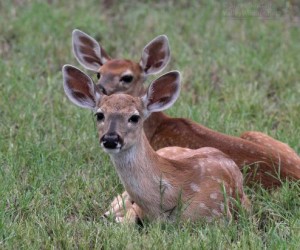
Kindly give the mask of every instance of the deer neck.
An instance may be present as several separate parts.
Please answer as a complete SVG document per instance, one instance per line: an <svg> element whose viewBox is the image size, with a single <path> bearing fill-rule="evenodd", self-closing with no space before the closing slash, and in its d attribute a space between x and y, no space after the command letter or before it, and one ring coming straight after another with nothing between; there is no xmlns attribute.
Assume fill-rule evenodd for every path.
<svg viewBox="0 0 300 250"><path fill-rule="evenodd" d="M111 159L115 166L120 179L126 190L129 194L132 200L133 200L144 210L151 216L156 216L160 208L160 186L162 179L162 172L160 167L168 165L170 163L165 159L160 157L151 147L144 133L142 133L141 137L137 139L137 143L126 151L119 152L119 153L110 155Z"/></svg>
<svg viewBox="0 0 300 250"><path fill-rule="evenodd" d="M141 173L144 174L150 174L154 176L160 175L159 163L161 159L151 147L143 131L141 136L136 141L134 145L128 149L120 152L116 154L111 154L110 156L122 180L122 181L126 182L127 175L130 173L130 175L138 177Z"/></svg>

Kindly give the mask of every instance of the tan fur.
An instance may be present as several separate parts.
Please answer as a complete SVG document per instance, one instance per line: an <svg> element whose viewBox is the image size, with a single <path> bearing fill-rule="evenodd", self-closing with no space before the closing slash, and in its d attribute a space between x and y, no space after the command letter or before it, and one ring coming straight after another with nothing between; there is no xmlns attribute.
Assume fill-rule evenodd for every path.
<svg viewBox="0 0 300 250"><path fill-rule="evenodd" d="M122 60L114 59L109 61L100 67L99 72L101 77L97 83L102 86L106 91L108 95L115 93L132 93L136 96L143 90L143 86L139 82L144 81L144 77L142 74L142 70L139 64L128 60ZM131 83L121 83L121 77L127 72L132 72L133 80Z"/></svg>

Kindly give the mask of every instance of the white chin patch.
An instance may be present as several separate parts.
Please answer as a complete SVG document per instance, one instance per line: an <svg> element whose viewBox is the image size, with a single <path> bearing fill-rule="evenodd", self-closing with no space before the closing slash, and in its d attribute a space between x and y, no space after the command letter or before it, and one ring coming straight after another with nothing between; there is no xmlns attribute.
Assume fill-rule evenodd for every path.
<svg viewBox="0 0 300 250"><path fill-rule="evenodd" d="M111 154L116 154L120 152L120 148L112 149L110 149L103 147L103 149L106 153Z"/></svg>
<svg viewBox="0 0 300 250"><path fill-rule="evenodd" d="M108 153L109 154L115 154L120 152L121 150L121 144L118 143L116 148L115 149L111 149L104 147L103 143L101 143L101 147L103 148L104 152Z"/></svg>

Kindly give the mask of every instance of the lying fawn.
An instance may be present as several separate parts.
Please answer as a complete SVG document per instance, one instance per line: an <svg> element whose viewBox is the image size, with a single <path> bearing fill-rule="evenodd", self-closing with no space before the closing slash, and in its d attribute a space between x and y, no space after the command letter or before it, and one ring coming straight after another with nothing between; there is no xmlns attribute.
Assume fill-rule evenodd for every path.
<svg viewBox="0 0 300 250"><path fill-rule="evenodd" d="M195 150L177 147L167 147L155 152L150 145L143 131L143 124L146 118L152 113L168 109L176 100L180 91L180 73L175 71L167 73L153 82L144 96L140 97L135 97L125 94L115 94L108 96L98 92L91 78L73 66L65 65L63 69L64 89L67 96L75 105L93 110L96 117L100 144L104 151L109 154L112 161L129 197L135 203L127 204L126 220L135 221L136 217L140 218L173 220L178 219L195 221L202 218L208 220L225 216L230 219L235 204L233 200L239 200L241 205L247 208L249 204L243 189L243 179L242 174L235 162L216 148L205 147ZM124 218L120 216L119 221Z"/></svg>
<svg viewBox="0 0 300 250"><path fill-rule="evenodd" d="M300 158L288 145L274 139L263 133L251 131L243 133L240 138L219 133L187 119L176 118L172 118L161 112L155 112L150 115L144 124L144 131L151 145L155 150L169 146L177 146L195 149L203 147L213 147L218 149L225 153L236 162L240 169L244 169L245 165L250 165L246 179L247 184L251 184L258 181L266 188L277 186L281 184L279 177L291 180L300 180ZM96 40L84 33L78 30L73 30L73 51L75 56L81 65L88 69L97 73L99 78L98 86L105 94L124 93L134 96L142 96L146 91L143 84L149 74L155 74L161 71L169 61L170 53L167 36L160 36L151 41L143 50L139 64L129 60L117 59L111 59L102 47Z"/></svg>

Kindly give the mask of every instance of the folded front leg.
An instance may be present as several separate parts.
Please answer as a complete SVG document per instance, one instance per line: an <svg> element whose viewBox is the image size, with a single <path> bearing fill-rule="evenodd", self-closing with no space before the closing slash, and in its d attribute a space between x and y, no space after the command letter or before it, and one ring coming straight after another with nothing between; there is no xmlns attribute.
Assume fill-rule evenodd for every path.
<svg viewBox="0 0 300 250"><path fill-rule="evenodd" d="M109 210L104 214L106 218L107 217L112 216L115 218L120 217L124 217L125 213L131 208L133 202L130 197L128 193L126 191L121 194L123 195L119 195L115 198L114 199L110 205Z"/></svg>
<svg viewBox="0 0 300 250"><path fill-rule="evenodd" d="M137 222L139 218L141 220L142 220L144 216L144 214L141 208L135 203L133 203L131 207L127 210L125 216L121 217L116 217L116 221L120 223L133 224Z"/></svg>

